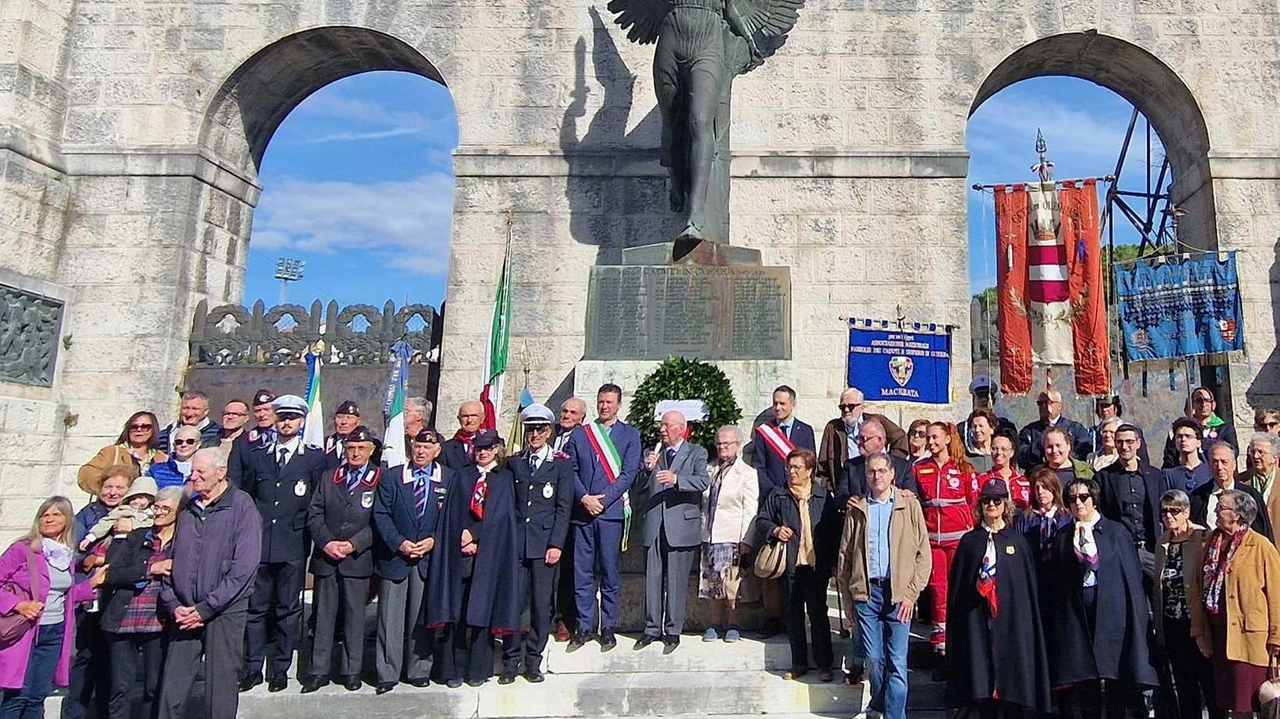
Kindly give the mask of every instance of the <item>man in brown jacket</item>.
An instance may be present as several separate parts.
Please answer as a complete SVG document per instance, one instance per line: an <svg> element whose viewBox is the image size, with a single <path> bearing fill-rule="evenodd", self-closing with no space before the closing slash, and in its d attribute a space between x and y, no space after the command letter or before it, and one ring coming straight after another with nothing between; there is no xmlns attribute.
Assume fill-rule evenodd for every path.
<svg viewBox="0 0 1280 719"><path fill-rule="evenodd" d="M849 388L841 394L838 407L842 416L830 420L823 430L818 457L818 476L833 488L842 485L845 461L860 455L855 438L864 421L873 418L879 421L885 429L888 453L907 459L909 455L908 437L902 428L882 415L864 411L864 394L856 388Z"/></svg>
<svg viewBox="0 0 1280 719"><path fill-rule="evenodd" d="M845 602L852 602L858 619L860 646L870 684L871 696L868 708L883 715L887 719L904 719L907 693L907 654L910 626L917 598L927 584L932 567L928 535L919 501L895 488L892 464L887 455L878 454L867 457L868 496L853 501L846 517L837 566L837 588Z"/></svg>

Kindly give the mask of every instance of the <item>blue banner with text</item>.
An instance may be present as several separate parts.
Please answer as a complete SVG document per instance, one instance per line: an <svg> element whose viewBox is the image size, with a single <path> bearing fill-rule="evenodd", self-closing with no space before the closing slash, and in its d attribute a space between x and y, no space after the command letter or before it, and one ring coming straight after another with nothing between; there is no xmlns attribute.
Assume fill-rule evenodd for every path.
<svg viewBox="0 0 1280 719"><path fill-rule="evenodd" d="M1242 314L1235 252L1222 254L1172 255L1138 260L1131 264L1117 265L1115 269L1120 307L1119 311L1127 356L1130 361L1176 358L1243 350Z"/></svg>
<svg viewBox="0 0 1280 719"><path fill-rule="evenodd" d="M950 401L951 327L941 325L850 319L849 328L848 386L862 391L866 401L894 401L944 405Z"/></svg>

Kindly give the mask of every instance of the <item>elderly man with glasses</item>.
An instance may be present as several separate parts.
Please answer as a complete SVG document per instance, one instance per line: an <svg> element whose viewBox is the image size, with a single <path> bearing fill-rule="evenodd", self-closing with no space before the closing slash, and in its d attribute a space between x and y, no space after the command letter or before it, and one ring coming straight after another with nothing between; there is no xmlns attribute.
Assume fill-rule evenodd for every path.
<svg viewBox="0 0 1280 719"><path fill-rule="evenodd" d="M1277 458L1280 454L1280 436L1265 432L1257 432L1250 439L1246 452L1246 469L1236 477L1238 482L1249 486L1258 492L1261 498L1260 507L1274 529L1280 516L1280 492L1274 491L1277 462Z"/></svg>
<svg viewBox="0 0 1280 719"><path fill-rule="evenodd" d="M874 419L880 423L887 441L888 452L899 457L906 458L909 453L907 437L903 429L882 415L865 411L864 394L856 388L849 388L841 394L838 406L842 416L830 420L824 427L818 457L818 476L838 490L844 480L842 474L847 461L861 455L857 443L858 432L865 422Z"/></svg>
<svg viewBox="0 0 1280 719"><path fill-rule="evenodd" d="M897 455L890 453L886 436L886 429L877 417L869 417L862 424L854 441L859 453L848 460L839 475L843 481L835 487L834 493L841 507L846 510L852 506L852 499L866 496L868 485L866 473L867 459L878 454L888 456L893 473L895 486L917 497L919 492L918 483L909 461Z"/></svg>
<svg viewBox="0 0 1280 719"><path fill-rule="evenodd" d="M1019 434L1019 446L1021 451L1019 466L1028 470L1045 463L1043 436L1048 429L1055 428L1063 430L1070 439L1070 456L1078 460L1085 460L1092 450L1092 441L1089 430L1077 421L1065 417L1062 413L1062 398L1059 391L1052 389L1047 389L1039 393L1036 402L1039 414L1039 419L1023 427Z"/></svg>

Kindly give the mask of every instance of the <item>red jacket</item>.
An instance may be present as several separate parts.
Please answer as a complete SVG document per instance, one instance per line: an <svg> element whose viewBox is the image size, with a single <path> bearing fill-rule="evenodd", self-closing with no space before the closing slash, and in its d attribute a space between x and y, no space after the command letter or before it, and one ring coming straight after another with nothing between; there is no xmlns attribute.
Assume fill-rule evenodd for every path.
<svg viewBox="0 0 1280 719"><path fill-rule="evenodd" d="M990 479L998 479L1007 483L1016 512L1025 509L1030 505L1031 486L1027 477L1015 470L1007 481L993 470L977 476L975 480L976 487L980 490L984 483Z"/></svg>
<svg viewBox="0 0 1280 719"><path fill-rule="evenodd" d="M938 544L958 542L962 535L974 527L973 508L977 504L978 488L974 473L961 471L951 459L942 467L932 458L926 458L916 463L913 468L921 493L921 501L931 544Z"/></svg>

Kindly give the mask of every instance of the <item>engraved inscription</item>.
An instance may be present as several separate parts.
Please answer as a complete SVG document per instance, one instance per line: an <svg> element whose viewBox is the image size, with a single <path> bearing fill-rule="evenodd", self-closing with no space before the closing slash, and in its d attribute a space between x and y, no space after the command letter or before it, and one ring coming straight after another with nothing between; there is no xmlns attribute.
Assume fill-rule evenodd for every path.
<svg viewBox="0 0 1280 719"><path fill-rule="evenodd" d="M56 358L63 308L62 301L33 294L8 286L0 285L0 381L45 387L51 387Z"/></svg>
<svg viewBox="0 0 1280 719"><path fill-rule="evenodd" d="M593 268L589 287L585 355L587 359L663 359L672 355L712 360L747 359L790 359L790 294L788 267L731 266L654 266L602 266Z"/></svg>

